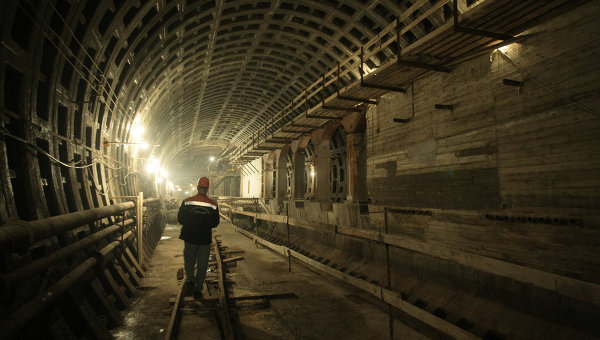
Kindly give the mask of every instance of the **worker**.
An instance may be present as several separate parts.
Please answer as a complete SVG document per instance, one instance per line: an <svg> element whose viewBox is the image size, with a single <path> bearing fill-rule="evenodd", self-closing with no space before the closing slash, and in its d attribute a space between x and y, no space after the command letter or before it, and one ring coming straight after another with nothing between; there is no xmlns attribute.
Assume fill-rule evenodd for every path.
<svg viewBox="0 0 600 340"><path fill-rule="evenodd" d="M186 279L184 285L184 291L185 295L191 295L192 287L194 299L198 300L202 299L202 287L206 274L212 240L212 228L216 228L219 223L220 217L217 203L207 196L209 185L209 178L203 177L198 180L197 187L198 194L194 196L188 197L183 200L178 212L178 221L182 226L180 237L184 242L184 266ZM194 268L197 264L197 269L194 276Z"/></svg>

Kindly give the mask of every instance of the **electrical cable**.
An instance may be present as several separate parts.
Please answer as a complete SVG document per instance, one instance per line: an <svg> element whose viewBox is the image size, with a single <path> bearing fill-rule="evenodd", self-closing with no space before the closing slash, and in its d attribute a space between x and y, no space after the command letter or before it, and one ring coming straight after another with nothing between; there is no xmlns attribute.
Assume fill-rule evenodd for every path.
<svg viewBox="0 0 600 340"><path fill-rule="evenodd" d="M80 169L87 168L93 165L93 163L80 166L75 165L82 162L83 160L73 163L66 163L61 161L50 154L36 145L28 141L17 136L13 135L9 132L4 127L0 127L0 133L1 133L11 138L21 142L28 145L33 148L37 151L47 156L51 160L57 163L66 167L72 168L76 168Z"/></svg>
<svg viewBox="0 0 600 340"><path fill-rule="evenodd" d="M131 121L131 117L127 115L126 110L122 104L117 100L113 100L114 90L107 81L106 84L110 91L106 91L103 85L100 90L95 88L96 84L88 81L86 75L81 72L77 66L81 66L81 68L88 72L88 76L97 81L99 86L102 82L102 80L95 76L91 69L87 68L83 62L78 57L73 59L79 63L79 65L75 65L64 51L71 51L62 37L49 26L40 16L36 11L30 8L34 12L35 18L30 14L28 9L21 6L24 12L40 30L47 39L73 68L97 95L102 96L105 92L107 96L107 101L121 108L122 112L114 109L110 109L110 105L106 106L110 113L117 113L123 118L127 118ZM87 52L84 47L76 38L69 27L69 30L86 55L92 60L93 65L97 68L102 78L106 79L102 71L91 56ZM52 38L54 38L61 43L63 48L54 42ZM68 28L68 25L59 13L59 16ZM53 33L54 37L50 36L48 32ZM56 8L54 8L57 14Z"/></svg>

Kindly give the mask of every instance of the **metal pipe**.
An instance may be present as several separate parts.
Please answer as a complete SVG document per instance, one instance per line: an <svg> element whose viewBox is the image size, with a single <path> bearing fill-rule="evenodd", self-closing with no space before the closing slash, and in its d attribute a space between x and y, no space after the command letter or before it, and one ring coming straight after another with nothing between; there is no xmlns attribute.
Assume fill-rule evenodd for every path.
<svg viewBox="0 0 600 340"><path fill-rule="evenodd" d="M98 260L93 256L76 267L43 292L8 316L8 317L0 322L0 329L2 329L2 337L8 339L12 338L32 320L37 315L52 304L56 300L72 285L76 282L90 270L94 267Z"/></svg>
<svg viewBox="0 0 600 340"><path fill-rule="evenodd" d="M123 211L135 207L135 202L125 202L112 205L51 217L46 219L34 221L20 221L10 222L0 228L0 249L5 249L7 244L26 246L30 245L37 241L65 232L74 228L108 216L115 215Z"/></svg>
<svg viewBox="0 0 600 340"><path fill-rule="evenodd" d="M3 279L8 285L12 285L18 282L21 282L28 277L47 269L51 265L59 261L64 259L79 250L120 229L121 225L113 225L73 243L54 252L5 275ZM129 219L125 221L124 225L129 225L133 224L133 219Z"/></svg>
<svg viewBox="0 0 600 340"><path fill-rule="evenodd" d="M117 247L121 244L122 244L122 240L117 240L112 242L105 247L98 251L102 258L104 258L110 253ZM127 240L133 236L133 231L129 230L131 231L129 231L123 235L123 240Z"/></svg>
<svg viewBox="0 0 600 340"><path fill-rule="evenodd" d="M64 276L43 292L8 316L0 322L0 326L3 338L9 339L13 337L23 328L36 316L52 304L68 289L77 282L90 270L98 263L99 257L90 257ZM103 258L113 251L121 241L115 241L98 251L98 255Z"/></svg>
<svg viewBox="0 0 600 340"><path fill-rule="evenodd" d="M143 200L143 205L147 205L160 204L160 198L148 198Z"/></svg>

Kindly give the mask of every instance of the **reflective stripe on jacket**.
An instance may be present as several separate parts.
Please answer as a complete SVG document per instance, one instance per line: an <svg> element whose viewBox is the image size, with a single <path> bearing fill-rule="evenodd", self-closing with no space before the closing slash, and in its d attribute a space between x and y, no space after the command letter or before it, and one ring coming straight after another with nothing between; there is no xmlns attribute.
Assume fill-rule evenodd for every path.
<svg viewBox="0 0 600 340"><path fill-rule="evenodd" d="M219 223L220 217L217 203L205 195L198 194L184 199L178 211L178 222L183 225L179 239L195 244L210 244L212 236L212 228L216 227Z"/></svg>

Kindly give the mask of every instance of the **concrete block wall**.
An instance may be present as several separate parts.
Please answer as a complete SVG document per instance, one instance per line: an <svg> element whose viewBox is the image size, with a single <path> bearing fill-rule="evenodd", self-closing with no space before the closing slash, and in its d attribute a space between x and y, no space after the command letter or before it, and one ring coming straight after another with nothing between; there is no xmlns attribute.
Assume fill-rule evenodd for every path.
<svg viewBox="0 0 600 340"><path fill-rule="evenodd" d="M512 44L457 65L450 73L435 73L410 85L406 94L387 94L367 112L367 174L370 205L334 203L329 206L313 201L286 201L289 216L324 226L323 230L290 227L292 244L303 245L319 257L344 259L342 265L354 265L357 272L364 268L367 279L384 282L386 255L383 244L336 233L325 224L365 230L387 232L415 245L475 255L596 284L600 283L600 132L600 73L594 61L600 50L595 33L599 32L600 3L588 2L525 32L520 43ZM390 246L393 288L401 290L410 276L452 287L560 322L568 319L570 324L592 325L588 315L599 310L597 306L556 294L507 276L497 275L432 255ZM285 225L273 228L273 234L285 239ZM503 84L504 79L522 82L520 87ZM279 209L277 200L270 200L272 214ZM434 108L436 104L453 105L451 110ZM395 117L411 120L405 124L392 122Z"/></svg>
<svg viewBox="0 0 600 340"><path fill-rule="evenodd" d="M240 179L240 183L241 197L251 198L254 197L261 197L262 191L262 163L260 159L256 159L250 163L250 165L244 167L244 172L241 173Z"/></svg>
<svg viewBox="0 0 600 340"><path fill-rule="evenodd" d="M405 94L387 94L367 113L368 187L372 203L413 209L427 214L392 214L388 222L392 232L424 242L494 258L600 284L600 261L598 223L600 200L600 110L600 74L594 61L600 50L598 40L591 32L598 32L598 2L589 2L525 32L521 43L513 44L458 65L449 73L437 73L413 83ZM503 85L503 79L521 81L522 87ZM408 124L392 123L395 117L412 119ZM453 105L453 110L436 109L435 104ZM370 215L374 225L383 223L381 217Z"/></svg>

